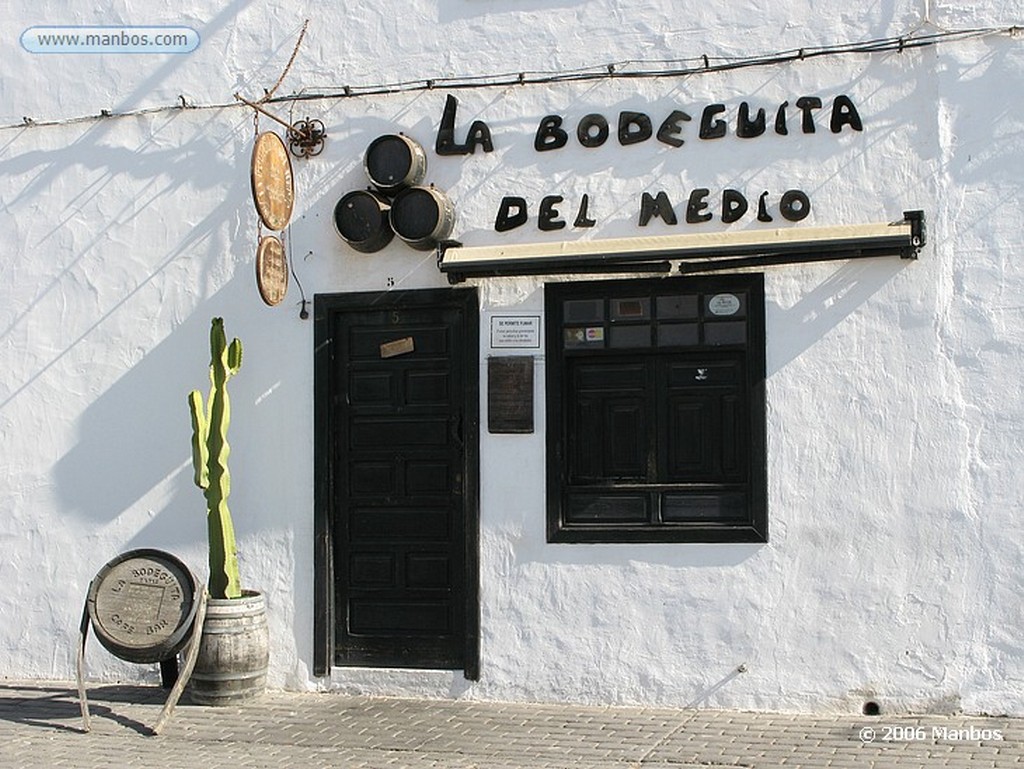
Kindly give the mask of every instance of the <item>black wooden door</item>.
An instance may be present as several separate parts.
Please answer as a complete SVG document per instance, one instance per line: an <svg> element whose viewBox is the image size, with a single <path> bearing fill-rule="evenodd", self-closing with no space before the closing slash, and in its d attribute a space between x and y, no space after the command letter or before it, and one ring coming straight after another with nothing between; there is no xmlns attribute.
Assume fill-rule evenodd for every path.
<svg viewBox="0 0 1024 769"><path fill-rule="evenodd" d="M474 678L478 630L476 462L477 406L477 311L475 290L445 290L317 297L317 388L318 460L318 509L324 508L319 533L328 539L330 573L316 576L333 584L325 630L333 631L332 662L337 665L463 669Z"/></svg>

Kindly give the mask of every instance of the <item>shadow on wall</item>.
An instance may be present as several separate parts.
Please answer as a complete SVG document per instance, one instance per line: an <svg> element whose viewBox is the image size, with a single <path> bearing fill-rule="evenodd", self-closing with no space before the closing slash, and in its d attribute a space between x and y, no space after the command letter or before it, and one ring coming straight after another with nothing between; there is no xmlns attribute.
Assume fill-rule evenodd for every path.
<svg viewBox="0 0 1024 769"><path fill-rule="evenodd" d="M80 516L89 528L101 529L116 524L122 550L153 546L184 556L184 551L206 552L205 502L193 479L188 391L198 388L205 396L209 388L209 338L211 317L224 316L228 336L243 340L243 367L230 386L233 416L230 431L232 487L231 504L245 583L264 592L274 604L277 626L294 635L294 650L310 649L311 607L292 597L312 596L312 571L302 554L312 552L312 418L311 325L284 308L266 309L259 298L250 265L243 265L222 289L198 305L186 320L84 410L78 422L79 442L54 465L55 490L66 515ZM200 580L205 580L205 560L186 561ZM97 554L97 564L117 553Z"/></svg>
<svg viewBox="0 0 1024 769"><path fill-rule="evenodd" d="M1012 47L993 43L985 55L965 61L950 61L943 75L942 90L949 104L961 106L951 117L949 145L944 148L944 170L955 183L955 188L973 191L983 189L1004 191L1009 194L986 196L967 194L951 204L950 220L955 219L955 231L950 233L963 243L970 235L984 242L997 224L1011 231L1019 230L1019 197L1013 193L1024 173L1024 135L1019 118L1007 100L993 105L991 94L996 91L1015 92L1024 84L1024 79L1014 61L1015 51ZM970 204L972 196L989 204L980 212ZM997 78L1002 87L996 90L990 83Z"/></svg>
<svg viewBox="0 0 1024 769"><path fill-rule="evenodd" d="M554 2L547 0L521 0L511 7L499 0L474 0L468 3L438 3L438 23L447 23L514 11L518 13L549 11L555 9L577 6L584 7L586 4L585 0L558 0Z"/></svg>
<svg viewBox="0 0 1024 769"><path fill-rule="evenodd" d="M189 56L166 56L157 68L131 92L110 108L113 113L128 111L139 107L141 99L156 90L158 85L171 78L175 72L189 62ZM84 158L103 157L107 148L102 139L117 126L116 122L97 122L66 150L72 157L73 162L81 162ZM12 203L26 196L33 196L46 189L59 177L68 164L61 153L46 153L47 159L39 173L20 195L12 199ZM208 23L198 30L203 40L210 40L221 30L229 28L236 18L254 0L234 0Z"/></svg>
<svg viewBox="0 0 1024 769"><path fill-rule="evenodd" d="M209 327L212 311L226 316L228 333L235 336L230 319L239 316L255 297L246 282L237 276L212 298L202 303L188 318L84 410L79 422L79 442L55 464L56 491L66 511L98 526L117 520L164 482L174 491L148 524L133 537L132 545L143 546L158 542L168 545L191 543L204 536L201 493L192 484L190 454L190 425L186 395L192 388L208 391Z"/></svg>
<svg viewBox="0 0 1024 769"><path fill-rule="evenodd" d="M236 278L210 299L114 385L88 407L80 422L81 441L55 464L57 493L68 511L96 523L111 523L163 481L177 476L191 484L188 450L189 427L185 396L192 387L203 387L210 313L234 314L257 298L247 283ZM130 224L140 211L156 205L169 206L180 191L220 185L225 177L235 180L222 196L223 202L207 214L141 280L12 393L10 401L118 313L166 268L210 239L205 249L216 249L217 233L236 222L248 198L246 175L225 167L224 144L236 141L230 134L218 141L198 129L191 140L164 148L160 133L177 121L177 114L150 134L140 149L112 146L103 141L117 123L97 122L70 146L59 149L25 153L0 163L0 175L37 173L11 200L11 205L45 193L70 166L83 165L108 172L87 190L92 198L123 173L143 181L143 185L12 321L3 334L9 332L60 291L62 281L85 262L106 235ZM189 541L202 532L201 514L195 527L181 525L179 505L201 509L202 498L179 502L176 491L165 514L157 517L134 540ZM168 78L185 62L183 57L170 57L114 108L114 112L135 107L140 97ZM235 0L200 30L206 39L228 25L252 0ZM197 292L212 281L206 273L194 274ZM70 205L64 212L66 220L77 215ZM195 360L194 368L180 363ZM216 114L207 123L221 121Z"/></svg>
<svg viewBox="0 0 1024 769"><path fill-rule="evenodd" d="M791 307L783 308L771 299L766 302L766 322L769 329L768 355L766 375L769 379L823 338L834 328L866 302L900 271L914 264L914 261L888 257L882 259L847 262L819 285L805 294Z"/></svg>
<svg viewBox="0 0 1024 769"><path fill-rule="evenodd" d="M233 178L231 186L224 190L222 201L188 231L188 235L149 268L149 273L121 295L116 303L83 327L81 333L56 354L35 370L28 372L23 381L0 404L1 408L14 400L40 376L49 370L78 345L86 342L91 334L135 298L185 254L200 248L209 251L218 248L221 242L219 231L237 224L247 196L248 182L243 175L225 166L226 161L218 156L219 149L201 137L190 140L183 146L167 152L135 152L126 148L108 149L97 153L90 162L93 167L109 169L104 185L125 169L141 178L151 180L112 217L25 306L0 333L0 339L10 334L36 312L63 300L61 295L64 284L75 279L76 272L99 268L90 263L91 258L102 258L101 247L103 239L121 227L132 228L132 221L143 209L158 205L171 206L175 194L184 189L203 188L202 169L224 167L217 178ZM0 174L20 172L37 165L45 170L63 163L67 167L81 162L76 146L54 152L30 153L0 164ZM193 276L197 291L214 282L206 271L197 271ZM144 174L139 171L140 166L152 169ZM76 213L68 209L67 218L74 218ZM159 157L155 163L150 160L152 155ZM173 169L182 169L180 174L173 173Z"/></svg>
<svg viewBox="0 0 1024 769"><path fill-rule="evenodd" d="M793 25L801 24L794 14L773 16L760 7L757 13L750 13L746 4L736 6L741 11L731 20L727 15L728 9L715 4L690 8L684 19L666 29L654 7L611 17L608 23L617 25L621 37L628 40L640 33L651 36L650 28L656 29L665 47L650 57L658 59L686 50L692 51L692 43L703 38L709 28L751 28L764 27L771 34L782 35L786 42L778 47L790 47L794 40ZM543 31L544 13L551 10L561 24L574 20L565 11L578 5L580 15L587 11L587 3L576 0L521 0L512 4L494 0L469 0L458 3L438 3L438 23L446 23L512 13L523 14L524 22L535 21L525 14L539 14L538 28ZM844 23L851 28L868 30L859 37L883 36L906 31L906 27L896 28L895 8L893 4L877 4L862 6L863 17L853 21L844 17ZM594 60L584 63L591 66L603 65L605 61L595 54ZM904 24L914 21L913 14L907 13L900 21ZM704 47L712 46L715 41L703 39ZM838 41L832 39L822 39L821 43ZM787 26L779 27L781 20L786 20ZM717 52L712 48L706 52L712 54ZM798 37L808 44L813 41ZM600 9L591 9L591 13L597 13Z"/></svg>
<svg viewBox="0 0 1024 769"><path fill-rule="evenodd" d="M231 426L233 502L261 502L256 511L236 515L238 529L249 532L282 526L281 516L265 508L284 509L282 480L303 476L303 450L310 442L308 424L296 418L313 409L307 394L311 373L303 367L309 356L301 352L309 327L288 311L265 308L260 301L251 271L243 267L218 293L203 302L158 345L85 409L79 421L79 442L55 464L56 489L66 512L98 525L110 524L164 485L170 496L156 495L149 523L135 533L129 545L190 544L205 537L202 495L192 482L190 417L186 397L193 388L208 393L210 320L214 316L224 316L227 335L241 338L244 349L242 372L231 381L233 419ZM298 360L288 361L282 351L299 349Z"/></svg>
<svg viewBox="0 0 1024 769"><path fill-rule="evenodd" d="M197 309L193 315L86 409L79 424L81 441L55 464L56 490L67 511L99 524L113 521L164 480L181 471L188 458L188 414L184 401L189 388L203 386L208 341L209 307L223 313L257 299L237 277ZM216 283L214 260L206 256L232 247L230 238L248 204L248 181L244 174L231 167L201 131L175 149L134 152L127 148L109 148L90 155L77 145L52 152L28 153L0 165L0 173L40 167L37 181L51 170L82 162L84 156L93 167L109 170L104 184L122 172L148 180L124 209L103 225L1 333L1 338L60 300L64 285L78 271L90 269L89 260L100 253L99 244L106 233L125 227L134 234L130 221L144 209L171 209L179 191L203 187L203 171L220 166L224 167L210 178L231 180L220 201L162 256L155 258L135 282L126 282L118 300L81 324L81 330L54 355L30 372L0 406L16 399L40 377L59 368L62 359L78 347L100 344L98 332L139 310L135 305L150 287L175 278L168 271L184 272L195 284L188 292L200 295L205 287ZM190 254L198 254L196 270L186 273L178 262ZM166 525L163 540L174 541L183 534L180 526ZM138 342L123 337L125 350L133 350ZM146 315L148 321L157 322L153 314ZM21 194L29 194L31 183Z"/></svg>
<svg viewBox="0 0 1024 769"><path fill-rule="evenodd" d="M225 175L236 180L222 197L223 202L189 230L189 234L153 268L147 279L141 280L54 357L32 373L0 404L0 409L21 394L39 376L51 368L69 352L183 254L213 237L219 228L235 219L249 183L225 158L225 146L236 141L230 132L217 141L201 129L222 122L221 112L213 114L187 142L173 135L180 114L174 114L161 124L154 123L138 148L115 146L105 140L123 122L97 121L72 143L63 148L12 154L0 162L0 178L34 173L30 180L5 203L12 209L49 194L52 187L61 183L69 168L83 167L106 172L55 214L56 225L35 245L41 246L66 224L80 218L82 205L99 197L106 187L126 177L142 181L116 212L104 215L106 223L93 232L90 239L1 331L0 340L12 332L42 306L62 301L60 295L63 282L73 278L76 270L89 271L89 258L103 242L121 227L132 227L140 212L161 201L170 201L183 190L202 190L220 186ZM136 108L139 98L154 89L156 85L171 76L187 57L170 57L112 110L116 112ZM237 0L199 31L206 39L225 27L253 0ZM207 285L207 274L196 274L197 287ZM12 147L18 139L12 139L4 148ZM250 118L239 113L243 123Z"/></svg>

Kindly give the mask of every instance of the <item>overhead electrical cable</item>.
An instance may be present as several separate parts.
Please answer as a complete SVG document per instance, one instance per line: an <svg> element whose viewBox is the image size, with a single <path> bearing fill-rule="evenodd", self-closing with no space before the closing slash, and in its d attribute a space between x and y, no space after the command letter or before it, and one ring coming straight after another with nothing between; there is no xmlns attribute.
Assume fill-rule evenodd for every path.
<svg viewBox="0 0 1024 769"><path fill-rule="evenodd" d="M723 57L705 55L675 59L625 60L581 68L551 71L522 71L493 74L440 76L374 84L308 87L286 96L275 96L271 90L259 102L263 104L306 102L342 99L431 90L451 90L553 84L615 79L651 79L688 77L707 73L786 64L817 58L906 51L999 35L1020 36L1024 28L1015 25L938 31L926 34L916 32L901 36L819 46L808 46L765 54ZM219 110L244 106L237 101L202 105L191 103L182 95L175 104L118 112L102 108L98 113L70 118L47 120L25 116L21 122L0 126L0 130L31 127L55 126L186 110Z"/></svg>

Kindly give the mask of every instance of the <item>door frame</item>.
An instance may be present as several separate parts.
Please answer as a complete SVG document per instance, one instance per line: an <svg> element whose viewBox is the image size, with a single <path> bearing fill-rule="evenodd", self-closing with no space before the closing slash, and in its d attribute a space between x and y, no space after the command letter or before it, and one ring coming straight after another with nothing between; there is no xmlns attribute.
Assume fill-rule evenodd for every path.
<svg viewBox="0 0 1024 769"><path fill-rule="evenodd" d="M461 335L465 341L465 379L463 385L463 459L465 535L464 677L478 681L480 624L479 579L479 306L476 287L452 288L321 294L314 295L314 589L313 654L314 676L330 676L335 651L334 526L336 521L334 464L331 454L331 436L336 432L329 400L339 391L334 380L336 370L333 319L337 313L395 309L462 309Z"/></svg>

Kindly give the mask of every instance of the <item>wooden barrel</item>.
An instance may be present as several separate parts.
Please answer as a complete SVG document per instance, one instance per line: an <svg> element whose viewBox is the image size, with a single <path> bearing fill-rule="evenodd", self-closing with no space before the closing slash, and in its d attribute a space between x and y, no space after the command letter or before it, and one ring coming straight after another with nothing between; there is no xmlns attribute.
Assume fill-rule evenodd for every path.
<svg viewBox="0 0 1024 769"><path fill-rule="evenodd" d="M245 703L257 698L265 691L269 654L269 642L264 599L261 593L243 590L243 597L235 599L209 599L197 660L189 683L191 699L194 703L208 705L236 705Z"/></svg>
<svg viewBox="0 0 1024 769"><path fill-rule="evenodd" d="M392 202L389 219L392 228L399 238L414 248L422 250L430 250L450 235L455 223L455 208L446 194L431 186L429 187L411 187L399 193Z"/></svg>
<svg viewBox="0 0 1024 769"><path fill-rule="evenodd" d="M335 228L341 238L355 250L366 253L376 252L383 248L392 240L394 233L389 224L390 203L381 195L369 190L356 190L345 195L339 200L334 209L334 220Z"/></svg>
<svg viewBox="0 0 1024 769"><path fill-rule="evenodd" d="M371 142L366 151L364 158L364 168L370 180L377 189L388 195L394 194L403 189L421 183L426 176L427 164L426 155L421 145L403 134L391 134L381 136Z"/></svg>
<svg viewBox="0 0 1024 769"><path fill-rule="evenodd" d="M87 610L96 635L105 648L120 659L138 663L151 663L171 659L185 645L196 615L199 586L193 574L178 558L166 552L150 549L135 549L121 554L105 564L90 584L87 600Z"/></svg>

